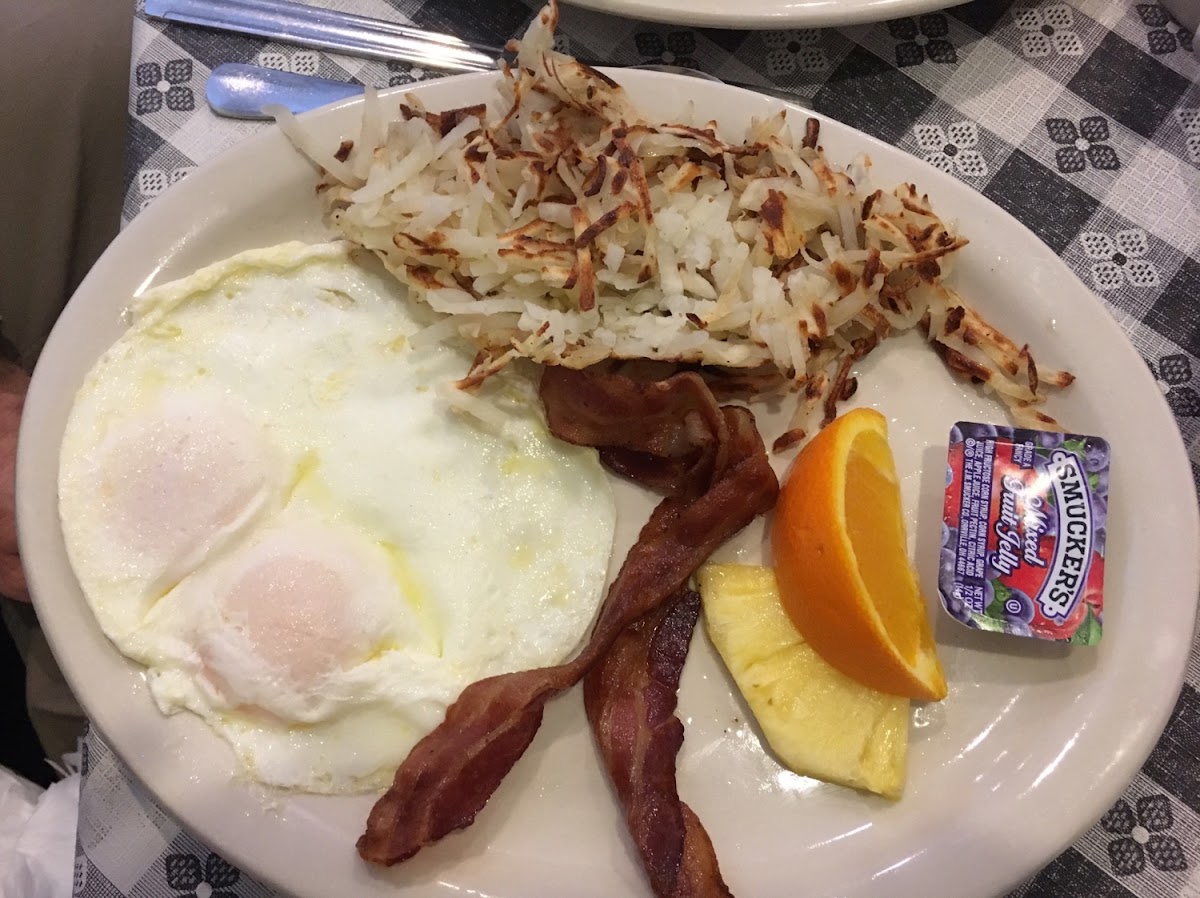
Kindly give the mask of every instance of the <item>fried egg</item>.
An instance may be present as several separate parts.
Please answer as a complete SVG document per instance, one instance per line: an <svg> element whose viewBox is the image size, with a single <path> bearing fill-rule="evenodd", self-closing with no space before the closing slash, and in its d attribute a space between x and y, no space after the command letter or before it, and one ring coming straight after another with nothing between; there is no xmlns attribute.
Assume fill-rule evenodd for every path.
<svg viewBox="0 0 1200 898"><path fill-rule="evenodd" d="M246 775L266 784L314 792L362 791L384 785L415 742L434 727L466 684L493 674L557 663L568 656L586 633L601 598L615 525L614 501L594 451L560 443L547 432L531 383L518 372L504 372L469 400L448 387L470 366L470 351L415 337L431 324L430 312L413 307L388 275L344 246L291 244L247 252L145 293L130 309L131 326L85 377L68 420L60 457L59 510L68 554L87 601L105 633L125 655L144 665L151 693L161 712L193 711L229 742Z"/></svg>

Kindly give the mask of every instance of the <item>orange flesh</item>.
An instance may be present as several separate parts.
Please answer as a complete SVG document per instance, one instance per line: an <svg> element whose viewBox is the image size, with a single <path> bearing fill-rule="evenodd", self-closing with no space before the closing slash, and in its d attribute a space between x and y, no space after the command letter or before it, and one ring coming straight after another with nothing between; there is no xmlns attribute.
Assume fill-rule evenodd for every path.
<svg viewBox="0 0 1200 898"><path fill-rule="evenodd" d="M872 410L858 408L832 423L801 451L780 496L772 529L773 552L781 603L800 633L829 664L861 683L879 691L924 700L939 700L947 691L933 639L925 601L909 559L899 487L883 417Z"/></svg>
<svg viewBox="0 0 1200 898"><path fill-rule="evenodd" d="M915 585L910 576L896 576L902 571L908 574L909 564L906 552L906 537L897 486L894 480L888 480L878 467L878 462L863 455L875 455L863 443L883 442L877 434L864 434L857 439L849 457L846 474L845 505L847 531L866 590L874 599L876 609L899 652L910 663L916 659L922 622L916 615L924 609L914 599Z"/></svg>

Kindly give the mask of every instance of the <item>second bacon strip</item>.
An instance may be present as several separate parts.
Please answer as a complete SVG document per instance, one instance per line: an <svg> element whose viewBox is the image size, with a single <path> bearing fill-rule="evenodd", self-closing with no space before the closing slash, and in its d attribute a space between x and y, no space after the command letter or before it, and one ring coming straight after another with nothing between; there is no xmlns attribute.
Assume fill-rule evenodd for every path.
<svg viewBox="0 0 1200 898"><path fill-rule="evenodd" d="M451 832L469 826L537 733L546 701L578 682L606 654L622 631L678 593L692 573L716 548L774 504L779 486L749 411L719 405L698 375L682 374L654 383L639 383L619 375L548 367L543 374L541 393L552 432L566 441L600 448L611 466L644 484L668 492L643 528L608 593L588 643L574 660L557 666L495 676L470 684L448 710L444 721L416 745L398 769L390 789L375 803L357 847L364 860L388 865L403 861ZM708 842L698 821L684 805L684 824L693 835L681 861L686 865L697 851L695 831Z"/></svg>
<svg viewBox="0 0 1200 898"><path fill-rule="evenodd" d="M584 677L584 698L586 713L625 812L626 822L655 895L664 898L733 898L721 875L713 846L697 815L678 797L675 760L684 738L683 725L675 714L678 684L700 609L700 595L688 590L648 614L622 632L608 653Z"/></svg>

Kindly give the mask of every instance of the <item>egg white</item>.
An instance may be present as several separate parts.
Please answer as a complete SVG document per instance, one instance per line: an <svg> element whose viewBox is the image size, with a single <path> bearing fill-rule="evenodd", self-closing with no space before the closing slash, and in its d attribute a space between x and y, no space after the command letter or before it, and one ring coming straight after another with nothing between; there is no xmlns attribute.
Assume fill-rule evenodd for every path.
<svg viewBox="0 0 1200 898"><path fill-rule="evenodd" d="M102 629L124 654L147 666L151 692L163 713L186 709L200 715L231 744L247 775L268 784L322 793L378 787L467 684L490 674L557 663L583 638L601 597L615 521L614 502L594 452L560 443L547 433L529 382L513 372L492 379L478 398L496 412L486 425L447 399L445 388L469 367L468 350L410 340L431 319L409 304L393 280L343 244L290 244L247 252L144 294L131 309L132 326L92 369L76 397L62 445L59 484L60 517L72 566Z"/></svg>

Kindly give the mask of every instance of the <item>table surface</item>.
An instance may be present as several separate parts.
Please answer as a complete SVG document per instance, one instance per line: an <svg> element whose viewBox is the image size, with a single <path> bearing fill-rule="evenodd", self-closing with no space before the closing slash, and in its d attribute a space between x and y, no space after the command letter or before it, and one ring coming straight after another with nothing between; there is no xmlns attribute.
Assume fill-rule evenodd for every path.
<svg viewBox="0 0 1200 898"><path fill-rule="evenodd" d="M564 7L560 32L570 53L619 63L662 62L701 68L725 79L786 89L799 102L911 152L971 185L1032 228L1104 302L1152 371L1179 425L1200 480L1200 68L1191 37L1158 4L1099 0L1029 3L980 0L939 13L843 29L740 32L651 24ZM203 102L205 78L222 62L249 62L291 71L384 86L415 82L433 74L404 64L368 61L144 19L140 1L134 24L130 85L129 159L123 214L127 222L189 171L265 125L216 118ZM1194 646L1185 684L1163 736L1126 792L1079 841L1009 898L1170 898L1200 895L1200 656ZM218 857L170 819L92 731L86 739L74 894L85 896L195 896L270 898L274 893ZM320 0L320 5L407 22L494 44L521 33L536 7L531 0Z"/></svg>

